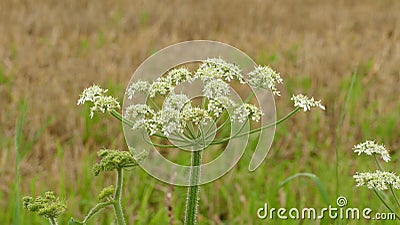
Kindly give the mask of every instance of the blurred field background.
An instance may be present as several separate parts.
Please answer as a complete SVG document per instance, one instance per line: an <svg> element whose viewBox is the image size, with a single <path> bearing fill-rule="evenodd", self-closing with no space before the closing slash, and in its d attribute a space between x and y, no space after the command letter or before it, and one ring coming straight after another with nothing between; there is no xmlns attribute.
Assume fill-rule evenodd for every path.
<svg viewBox="0 0 400 225"><path fill-rule="evenodd" d="M392 151L393 161L385 168L399 172L400 127L400 1L390 0L288 1L240 1L236 0L206 1L127 1L60 1L42 0L32 1L2 0L0 7L0 224L45 224L43 219L22 210L19 201L21 195L36 195L50 189L68 199L69 209L59 224L65 224L69 217L81 218L96 202L96 193L112 182L111 178L93 177L91 167L96 158L95 152L101 147L126 149L120 124L110 117L101 115L89 120L87 107L76 106L76 101L82 89L96 82L121 99L131 76L140 63L157 50L178 42L196 39L207 39L225 42L243 50L259 64L268 64L281 72L286 84L281 86L282 97L276 99L278 118L292 110L291 93L303 93L322 99L327 108L325 112L298 113L293 119L277 128L276 136L268 158L256 172L250 174L247 169L251 152L227 175L215 182L202 187L199 224L331 224L335 221L264 221L257 219L256 212L266 201L273 207L327 207L313 181L307 178L297 178L277 191L278 185L287 177L300 172L309 172L317 175L327 190L330 202L335 205L336 197L335 172L335 145L339 151L339 195L346 196L351 207L370 207L376 212L388 212L367 188L356 188L352 176L356 171L375 170L372 159L357 156L350 150L353 145L367 139L375 139L386 144ZM125 184L125 212L129 224L169 224L167 205L173 205L175 224L182 224L186 189L173 188L152 178L140 169L128 173ZM18 148L22 158L17 167L15 150L16 122L25 108L26 112ZM336 131L353 72L357 75L342 126ZM112 224L112 211L108 211L91 224ZM342 221L338 224L392 224L388 221ZM166 199L167 193L172 193L172 200Z"/></svg>

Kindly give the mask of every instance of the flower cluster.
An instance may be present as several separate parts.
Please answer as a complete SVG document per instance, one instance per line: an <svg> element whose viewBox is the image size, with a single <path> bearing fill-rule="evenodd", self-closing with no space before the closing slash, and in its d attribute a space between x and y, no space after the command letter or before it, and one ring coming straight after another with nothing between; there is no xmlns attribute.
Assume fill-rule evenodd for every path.
<svg viewBox="0 0 400 225"><path fill-rule="evenodd" d="M218 118L222 113L225 109L235 107L236 103L232 100L229 98L225 96L221 96L213 99L210 99L208 103L207 108L208 113L216 118Z"/></svg>
<svg viewBox="0 0 400 225"><path fill-rule="evenodd" d="M252 86L256 88L259 88L270 89L274 95L280 96L280 91L277 89L276 84L281 84L283 83L283 79L281 78L280 74L273 70L271 67L267 66L259 66L255 67L255 69L248 74L249 78L249 79L248 83Z"/></svg>
<svg viewBox="0 0 400 225"><path fill-rule="evenodd" d="M43 216L50 219L55 219L65 211L67 207L66 201L60 199L54 195L54 193L49 191L45 193L44 197L40 196L36 197L35 199L29 196L24 197L23 200L23 207L29 211L34 212L39 214L37 215Z"/></svg>
<svg viewBox="0 0 400 225"><path fill-rule="evenodd" d="M154 110L149 107L148 105L144 104L134 104L136 105L131 105L126 108L125 113L126 117L136 118L133 120L132 129L144 128L146 129L151 133L155 132L156 126L157 125L151 122L155 114Z"/></svg>
<svg viewBox="0 0 400 225"><path fill-rule="evenodd" d="M184 120L187 121L193 122L196 125L200 124L199 123L204 121L204 123L211 119L211 118L206 110L198 107L191 107L186 110L184 110L182 115Z"/></svg>
<svg viewBox="0 0 400 225"><path fill-rule="evenodd" d="M103 149L98 152L98 156L102 159L101 160L100 162L95 164L93 168L94 172L96 176L101 172L110 171L117 169L119 169L137 166L138 162L129 151L124 151Z"/></svg>
<svg viewBox="0 0 400 225"><path fill-rule="evenodd" d="M150 83L143 81L139 81L131 85L127 90L127 97L131 99L136 92L147 92L149 97L153 98L158 94L166 97L162 109L157 112L146 104L140 104L128 106L125 110L125 117L132 120L132 129L145 128L150 135L160 132L167 136L175 133L182 133L186 123L190 122L197 125L201 122L205 122L210 119L219 117L223 111L229 108L237 108L232 118L233 119L243 122L249 118L256 121L260 120L262 113L255 105L247 104L238 104L230 99L230 86L227 82L236 80L243 84L246 83L240 69L237 65L226 62L219 58L212 58L204 61L199 67L193 75L187 68L182 67L170 70L166 76L161 77ZM176 85L186 82L191 82L195 79L201 79L204 83L203 94L207 101L200 107L196 107L192 106L189 97L183 94L177 94L173 92ZM253 84L257 78L269 83L265 86L272 89L274 93L278 93L274 82L283 83L278 73L268 73L266 69L258 66L251 74Z"/></svg>
<svg viewBox="0 0 400 225"><path fill-rule="evenodd" d="M242 123L244 123L249 117L254 121L258 122L262 116L263 114L263 112L256 106L251 104L245 103L243 104L237 108L235 110L233 113L233 119L238 121Z"/></svg>
<svg viewBox="0 0 400 225"><path fill-rule="evenodd" d="M204 61L199 67L195 74L195 78L200 78L201 80L206 81L210 79L221 79L229 82L235 79L242 83L246 83L241 72L240 68L236 65L235 64L229 63L220 58L209 58Z"/></svg>
<svg viewBox="0 0 400 225"><path fill-rule="evenodd" d="M400 177L395 174L396 173L381 171L377 170L376 172L369 172L357 173L352 177L356 180L357 186L365 186L370 189L383 190L387 190L389 186L391 186L396 189L400 189Z"/></svg>
<svg viewBox="0 0 400 225"><path fill-rule="evenodd" d="M229 95L230 93L230 88L229 84L220 79L211 79L207 81L206 80L203 91L204 96L208 98L209 99L213 99L221 97L225 97Z"/></svg>
<svg viewBox="0 0 400 225"><path fill-rule="evenodd" d="M325 107L321 104L321 100L314 100L314 99L312 96L311 98L303 95L301 94L297 94L299 95L293 95L291 99L294 103L295 108L296 107L299 107L306 111L310 110L312 108L317 107L323 110L325 110Z"/></svg>
<svg viewBox="0 0 400 225"><path fill-rule="evenodd" d="M233 113L231 119L243 123L249 119L258 122L263 115L262 111L255 105L244 103L237 103L231 99L231 87L229 83L235 80L242 84L247 84L251 87L255 88L270 89L274 95L281 95L276 84L282 84L283 80L279 74L268 66L257 66L249 73L247 83L243 76L240 68L236 65L225 61L220 58L209 58L204 61L193 74L185 67L180 67L172 69L166 73L166 75L158 78L152 82L140 80L131 84L127 89L126 94L128 99L132 99L136 93L143 93L147 95L154 104L136 104L128 106L124 110L124 117L130 120L131 129L145 129L151 136L159 132L167 136L174 134L183 132L187 123L192 123L196 125L211 119L215 119L221 116L223 112L232 109ZM77 104L82 104L86 102L93 102L94 106L92 107L90 116L93 117L94 112L99 111L103 112L113 110L119 108L119 104L116 99L110 96L106 96L107 90L102 89L96 85L84 90L79 99ZM176 86L186 82L191 82L196 79L203 80L204 86L202 91L204 98L201 106L192 106L192 102L189 97L183 94L178 94L174 92ZM313 107L325 108L321 102L300 94L292 97L295 107L303 108L305 112ZM156 96L161 96L165 98L162 107L156 106L153 100Z"/></svg>
<svg viewBox="0 0 400 225"><path fill-rule="evenodd" d="M356 145L353 147L353 151L359 155L360 155L363 153L365 153L367 155L371 155L376 154L380 155L385 162L386 162L390 161L391 157L390 158L389 151L384 147L386 146L378 144L374 141L368 140L364 142Z"/></svg>
<svg viewBox="0 0 400 225"><path fill-rule="evenodd" d="M186 68L185 67L181 67L179 68L175 68L169 71L166 77L166 81L172 85L174 86L178 85L187 81L189 82L193 81L192 73Z"/></svg>
<svg viewBox="0 0 400 225"><path fill-rule="evenodd" d="M120 105L116 98L109 96L105 95L108 91L109 90L100 88L98 85L94 85L90 87L85 89L80 96L77 103L79 105L83 104L86 102L91 102L94 104L90 109L90 118L93 118L95 112L101 112L103 113L112 111L120 108Z"/></svg>
<svg viewBox="0 0 400 225"><path fill-rule="evenodd" d="M98 196L98 199L101 200L108 198L112 195L114 194L115 189L113 185L109 185L111 186L106 187L102 190Z"/></svg>
<svg viewBox="0 0 400 225"><path fill-rule="evenodd" d="M138 81L133 83L128 87L127 92L128 99L132 99L135 94L138 93L147 93L149 91L150 85L149 83L145 81L140 80Z"/></svg>

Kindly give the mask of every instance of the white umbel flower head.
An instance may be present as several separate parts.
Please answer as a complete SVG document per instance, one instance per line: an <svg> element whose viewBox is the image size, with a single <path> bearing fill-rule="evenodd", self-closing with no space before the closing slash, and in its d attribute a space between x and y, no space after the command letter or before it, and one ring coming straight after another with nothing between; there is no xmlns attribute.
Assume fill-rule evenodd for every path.
<svg viewBox="0 0 400 225"><path fill-rule="evenodd" d="M216 78L222 79L229 82L234 79L240 80L238 81L242 83L244 83L245 82L242 74L240 69L237 65L230 63L229 63L220 58L209 58L204 61L199 67L195 74L195 77L200 79L205 80Z"/></svg>
<svg viewBox="0 0 400 225"><path fill-rule="evenodd" d="M370 189L383 190L387 190L389 186L391 186L396 189L400 189L400 177L395 174L396 173L381 171L377 170L376 172L369 172L357 173L352 177L355 179L356 185L357 187L361 186L365 186Z"/></svg>
<svg viewBox="0 0 400 225"><path fill-rule="evenodd" d="M184 67L180 67L182 68L175 68L169 71L166 77L166 79L171 85L175 86L180 84L186 82L186 81L191 82L193 79L191 72L186 68Z"/></svg>
<svg viewBox="0 0 400 225"><path fill-rule="evenodd" d="M220 79L211 79L206 81L205 82L205 83L203 91L204 96L208 98L209 99L217 98L226 96L230 94L230 87L227 83Z"/></svg>
<svg viewBox="0 0 400 225"><path fill-rule="evenodd" d="M88 88L87 88L81 93L77 103L79 105L83 104L87 102L91 102L94 104L90 109L90 118L93 118L95 112L103 112L101 113L109 112L113 110L121 108L120 107L120 105L116 98L109 96L105 95L108 91L109 90L100 88L98 85L94 85Z"/></svg>
<svg viewBox="0 0 400 225"><path fill-rule="evenodd" d="M161 130L165 136L169 136L174 133L182 133L183 131L183 125L184 121L179 110L176 110L168 108L163 108L160 114L159 119L159 124L161 124Z"/></svg>
<svg viewBox="0 0 400 225"><path fill-rule="evenodd" d="M210 99L207 106L207 110L210 114L216 118L220 116L225 109L236 106L235 105L235 102L229 98L224 96L222 96L214 99Z"/></svg>
<svg viewBox="0 0 400 225"><path fill-rule="evenodd" d="M126 92L126 94L128 97L128 99L132 99L135 94L139 92L143 93L147 93L149 91L150 85L148 82L139 80L139 81L132 83L128 88Z"/></svg>
<svg viewBox="0 0 400 225"><path fill-rule="evenodd" d="M163 96L164 96L168 94L172 91L174 90L174 86L168 81L163 77L158 79L154 82L151 85L149 91L149 97L154 98L156 95L158 93Z"/></svg>
<svg viewBox="0 0 400 225"><path fill-rule="evenodd" d="M182 111L184 107L191 107L190 100L187 95L183 94L179 94L171 93L165 100L163 106L164 109L171 110Z"/></svg>
<svg viewBox="0 0 400 225"><path fill-rule="evenodd" d="M276 84L281 84L283 83L283 79L281 78L280 74L273 70L271 67L267 66L256 66L255 69L248 74L249 78L248 82L252 87L259 88L270 89L274 95L280 96L280 91L277 89Z"/></svg>
<svg viewBox="0 0 400 225"><path fill-rule="evenodd" d="M155 113L148 105L144 104L134 104L136 105L131 105L125 109L125 115L127 118L131 118L133 122L132 129L145 128L148 121L152 119L155 115Z"/></svg>
<svg viewBox="0 0 400 225"><path fill-rule="evenodd" d="M306 111L310 110L312 108L317 107L323 110L325 110L325 107L321 104L321 100L316 101L313 97L308 97L301 94L297 94L299 95L293 95L291 99L294 103L295 108L296 107L299 107Z"/></svg>
<svg viewBox="0 0 400 225"><path fill-rule="evenodd" d="M262 116L263 114L263 112L256 106L251 104L245 103L243 104L234 110L233 114L232 119L235 120L239 121L240 123L244 123L250 116L251 120L258 122Z"/></svg>
<svg viewBox="0 0 400 225"><path fill-rule="evenodd" d="M189 107L191 108L186 108L182 113L182 115L183 119L187 121L192 122L196 125L198 125L200 122L207 123L207 121L211 119L206 110L198 107Z"/></svg>
<svg viewBox="0 0 400 225"><path fill-rule="evenodd" d="M360 155L363 153L365 153L367 155L371 155L376 154L380 155L385 162L386 162L390 161L391 157L390 158L389 152L385 147L384 145L377 144L376 142L371 140L368 140L364 142L356 145L353 147L353 151L359 155Z"/></svg>

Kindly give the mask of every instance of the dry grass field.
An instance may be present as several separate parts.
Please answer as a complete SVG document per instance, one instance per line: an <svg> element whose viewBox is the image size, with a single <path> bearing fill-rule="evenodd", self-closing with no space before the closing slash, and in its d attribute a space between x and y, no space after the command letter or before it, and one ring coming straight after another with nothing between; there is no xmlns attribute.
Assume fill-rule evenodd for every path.
<svg viewBox="0 0 400 225"><path fill-rule="evenodd" d="M26 99L27 110L23 127L22 149L28 153L20 163L21 193L38 194L50 188L65 194L69 198L70 213L76 216L82 215L88 206L76 202L90 201L80 194L88 186L87 195L102 189L90 184L81 188L79 180L91 173L86 165L100 147L126 148L120 125L110 117L99 116L93 120L87 119L87 110L75 104L82 89L94 83L104 86L121 99L129 79L139 64L157 50L178 42L197 39L209 39L228 43L244 51L258 63L270 65L280 72L286 81L281 98L277 100L277 115L283 115L291 110L290 94L302 92L324 100L327 111L298 115L277 131L277 137L262 170L284 162L295 163L295 168L287 167L275 182L266 180L263 186L274 185L296 172L315 172L334 194L334 166L336 129L352 73L357 72L357 78L350 104L339 133L341 163L340 174L348 188L350 197L363 190L353 188L352 174L358 169L359 160L350 150L353 145L365 139L376 139L390 146L395 160L391 164L394 169L398 169L400 142L400 0L356 0L320 1L316 0L250 1L229 0L213 1L146 1L142 0L100 1L1 0L0 8L0 204L2 224L12 224L12 208L16 203L12 197L15 186L15 125L21 111L22 102ZM201 221L205 224L257 224L255 214L222 210L215 202L228 203L223 200L214 200L206 188L202 197ZM155 214L164 207L163 195L155 191L148 209ZM151 222L140 222L139 213L130 213L129 224L146 224ZM307 190L306 186L286 196L295 200L302 191ZM316 193L303 200L311 204L319 201ZM153 181L156 190L165 190L167 185ZM140 208L140 202L130 205L132 210ZM245 204L248 193L244 191L241 203ZM235 171L224 180L234 180ZM39 224L22 219L21 224ZM354 202L363 201L355 196L351 198ZM224 183L216 181L216 187L220 188ZM28 217L27 212L21 212L21 217ZM153 179L142 174L143 179ZM241 187L231 186L237 191ZM181 220L181 212L176 219Z"/></svg>

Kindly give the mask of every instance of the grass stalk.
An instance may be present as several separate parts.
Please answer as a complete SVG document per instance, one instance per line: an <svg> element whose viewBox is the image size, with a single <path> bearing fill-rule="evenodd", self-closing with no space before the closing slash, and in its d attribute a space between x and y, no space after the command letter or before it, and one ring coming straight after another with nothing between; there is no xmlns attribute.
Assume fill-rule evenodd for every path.
<svg viewBox="0 0 400 225"><path fill-rule="evenodd" d="M341 111L338 123L336 128L335 135L335 164L336 192L336 196L339 196L340 191L339 186L340 188L339 181L339 163L340 159L339 157L339 153L340 137L340 129L343 123L347 108L350 101L351 96L355 82L357 74L357 69L353 74L351 80L351 82L347 91L346 95L345 102Z"/></svg>

